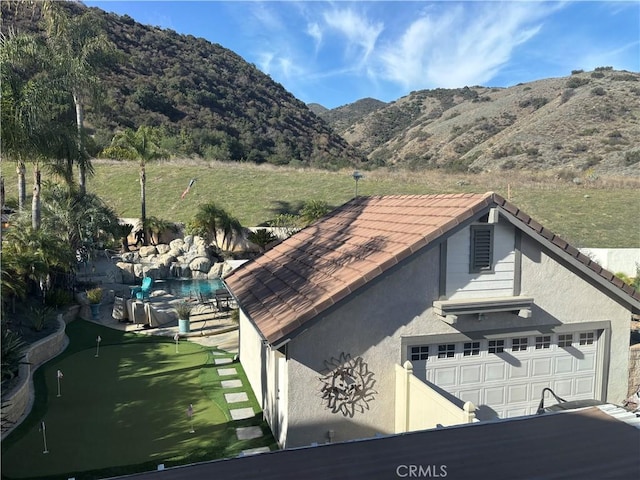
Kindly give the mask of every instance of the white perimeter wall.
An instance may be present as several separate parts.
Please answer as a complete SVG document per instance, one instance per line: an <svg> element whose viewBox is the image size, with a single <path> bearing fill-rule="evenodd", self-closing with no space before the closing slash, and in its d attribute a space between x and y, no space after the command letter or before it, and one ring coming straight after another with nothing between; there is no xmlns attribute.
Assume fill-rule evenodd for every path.
<svg viewBox="0 0 640 480"><path fill-rule="evenodd" d="M636 269L640 264L640 248L622 248L618 249L596 248L581 248L580 251L591 258L603 267L614 274L620 272L632 277L636 277Z"/></svg>

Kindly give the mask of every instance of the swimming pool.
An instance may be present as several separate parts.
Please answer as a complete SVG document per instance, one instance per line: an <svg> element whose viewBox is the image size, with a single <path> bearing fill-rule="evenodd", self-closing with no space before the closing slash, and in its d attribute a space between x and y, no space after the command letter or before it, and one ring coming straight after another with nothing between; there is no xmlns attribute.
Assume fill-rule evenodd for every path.
<svg viewBox="0 0 640 480"><path fill-rule="evenodd" d="M153 287L165 290L175 296L185 298L190 297L196 297L200 295L209 298L213 297L216 291L220 289L226 289L221 279L219 277L211 280L187 279L179 280L181 279L169 280L158 282Z"/></svg>

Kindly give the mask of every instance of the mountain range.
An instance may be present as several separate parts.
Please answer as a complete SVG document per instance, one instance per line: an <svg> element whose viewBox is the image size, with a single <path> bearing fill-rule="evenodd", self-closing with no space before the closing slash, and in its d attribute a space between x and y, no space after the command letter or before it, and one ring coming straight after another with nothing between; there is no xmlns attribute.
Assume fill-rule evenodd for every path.
<svg viewBox="0 0 640 480"><path fill-rule="evenodd" d="M590 72L574 71L565 77L545 79L504 88L469 86L463 88L418 90L388 104L369 97L331 110L317 104L305 105L268 76L230 50L203 39L137 23L132 18L109 13L69 1L63 5L71 15L92 15L101 24L123 60L100 74L106 95L102 107L87 111L87 123L95 143L95 152L106 146L117 129L147 125L163 127L168 137L166 143L174 156L326 168L388 168L417 170L434 169L469 172L553 169L597 175L640 175L640 74L601 66ZM3 34L10 30L42 33L37 4L3 2L1 6Z"/></svg>

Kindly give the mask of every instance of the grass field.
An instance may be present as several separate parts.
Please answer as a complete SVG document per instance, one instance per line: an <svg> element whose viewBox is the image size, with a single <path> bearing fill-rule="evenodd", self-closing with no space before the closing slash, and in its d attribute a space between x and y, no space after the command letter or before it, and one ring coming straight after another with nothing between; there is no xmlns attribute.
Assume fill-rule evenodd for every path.
<svg viewBox="0 0 640 480"><path fill-rule="evenodd" d="M495 191L510 200L548 228L578 247L640 247L640 178L632 177L613 179L584 180L582 185L558 179L549 173L508 171L475 175L463 174L445 174L439 171L413 172L368 171L358 185L359 195L415 194ZM331 172L322 170L277 168L270 166L186 161L152 162L147 165L147 214L167 220L185 222L191 219L199 204L214 201L235 216L246 226L257 226L267 222L279 213L294 212L307 200L322 200L333 206L338 206L353 197L355 184L350 171ZM89 189L102 197L123 217L138 217L140 211L139 166L134 162L94 161L96 174L89 182ZM17 198L16 178L14 168L3 168L7 198ZM179 198L192 177L196 183L184 200Z"/></svg>
<svg viewBox="0 0 640 480"><path fill-rule="evenodd" d="M250 419L232 422L213 362L212 350L190 342L180 342L178 354L171 339L128 334L78 320L66 328L71 342L67 350L38 370L35 377L36 403L30 416L2 444L2 478L98 478L155 469L161 463L170 466L238 455L244 449L265 445L275 449L275 443L260 415ZM261 439L237 441L235 427L261 424L265 435ZM247 391L249 402L233 403L234 408L252 407L258 413L259 407L249 388L225 389L224 393ZM194 410L193 422L195 433L191 435L186 410L191 402ZM49 454L43 454L43 437L38 425L44 420ZM57 373L58 368L64 373L61 383L61 397L57 397ZM240 365L234 364L243 385L249 386ZM99 356L95 358L97 334L102 337Z"/></svg>

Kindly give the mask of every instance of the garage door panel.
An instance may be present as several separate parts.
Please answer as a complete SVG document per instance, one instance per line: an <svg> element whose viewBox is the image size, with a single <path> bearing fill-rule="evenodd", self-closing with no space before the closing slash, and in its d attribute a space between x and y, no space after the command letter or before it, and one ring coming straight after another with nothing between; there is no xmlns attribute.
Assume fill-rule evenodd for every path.
<svg viewBox="0 0 640 480"><path fill-rule="evenodd" d="M510 378L527 378L529 375L529 371L531 363L531 360L527 360L521 359L520 362L520 366L516 366L510 365L509 368L509 374Z"/></svg>
<svg viewBox="0 0 640 480"><path fill-rule="evenodd" d="M576 369L578 371L589 371L595 369L595 352L584 352L584 357L576 359L577 366Z"/></svg>
<svg viewBox="0 0 640 480"><path fill-rule="evenodd" d="M570 373L573 368L573 360L571 357L563 356L556 356L554 359L554 374L561 374Z"/></svg>
<svg viewBox="0 0 640 480"><path fill-rule="evenodd" d="M436 370L435 375L435 381L436 385L444 387L455 386L457 383L456 374L457 366L451 366L449 367L441 367Z"/></svg>
<svg viewBox="0 0 640 480"><path fill-rule="evenodd" d="M471 383L480 383L482 380L482 364L476 365L464 365L460 367L460 381L461 385L465 385Z"/></svg>
<svg viewBox="0 0 640 480"><path fill-rule="evenodd" d="M522 385L511 385L507 387L507 391L508 395L507 398L507 402L510 404L517 402L526 402L528 399L528 387L527 383Z"/></svg>
<svg viewBox="0 0 640 480"><path fill-rule="evenodd" d="M575 378L575 390L574 395L591 395L595 388L595 378L591 376L587 376L583 377Z"/></svg>
<svg viewBox="0 0 640 480"><path fill-rule="evenodd" d="M460 390L458 394L458 398L465 402L470 401L476 406L482 404L482 393L481 389L468 389L464 390Z"/></svg>
<svg viewBox="0 0 640 480"><path fill-rule="evenodd" d="M505 362L502 361L498 362L487 363L485 366L485 381L502 381L506 380L506 366Z"/></svg>
<svg viewBox="0 0 640 480"><path fill-rule="evenodd" d="M573 383L572 379L564 379L562 380L558 380L554 382L553 386L553 390L558 396L563 397L571 397L573 394Z"/></svg>
<svg viewBox="0 0 640 480"><path fill-rule="evenodd" d="M490 405L503 405L506 403L505 388L504 386L497 386L495 387L491 387L485 388L485 404Z"/></svg>
<svg viewBox="0 0 640 480"><path fill-rule="evenodd" d="M543 382L535 382L530 384L529 399L532 400L540 400L542 393L543 389L550 387L550 383L548 380Z"/></svg>
<svg viewBox="0 0 640 480"><path fill-rule="evenodd" d="M550 375L552 371L551 360L550 358L537 358L532 360L532 369L531 376L535 377L546 376Z"/></svg>

